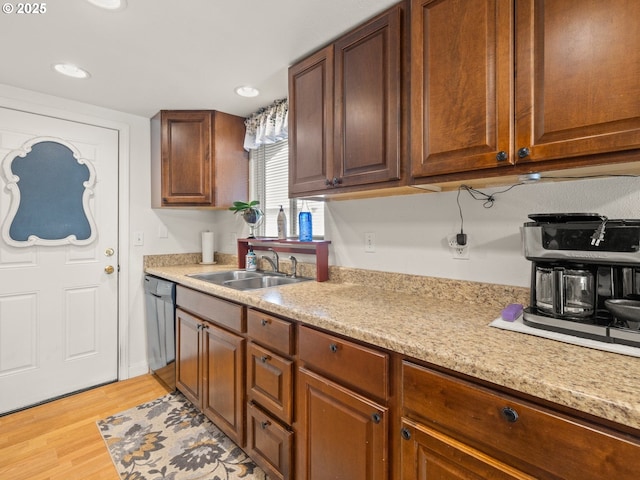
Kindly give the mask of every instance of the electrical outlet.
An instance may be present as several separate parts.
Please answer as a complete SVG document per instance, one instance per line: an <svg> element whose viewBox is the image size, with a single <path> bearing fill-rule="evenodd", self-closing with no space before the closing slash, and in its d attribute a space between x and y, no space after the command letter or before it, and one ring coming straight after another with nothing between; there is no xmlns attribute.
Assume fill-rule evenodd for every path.
<svg viewBox="0 0 640 480"><path fill-rule="evenodd" d="M451 251L452 251L452 258L465 260L469 259L469 238L467 235L467 242L464 246L458 245L457 240L457 234L454 233L447 236L447 241Z"/></svg>
<svg viewBox="0 0 640 480"><path fill-rule="evenodd" d="M369 253L373 253L376 251L375 248L375 233L365 233L365 252Z"/></svg>
<svg viewBox="0 0 640 480"><path fill-rule="evenodd" d="M144 233L141 231L136 231L135 233L134 231L133 245L136 246L143 246L144 244Z"/></svg>

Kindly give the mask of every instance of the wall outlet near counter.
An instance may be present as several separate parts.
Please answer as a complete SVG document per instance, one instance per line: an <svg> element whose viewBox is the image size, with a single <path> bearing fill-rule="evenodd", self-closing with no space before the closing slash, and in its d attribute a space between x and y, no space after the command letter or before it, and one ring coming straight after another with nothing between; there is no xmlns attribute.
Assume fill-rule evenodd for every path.
<svg viewBox="0 0 640 480"><path fill-rule="evenodd" d="M457 242L457 233L447 235L447 241L449 246L452 253L452 258L454 259L469 260L469 239L467 235L467 241L465 245L459 245Z"/></svg>
<svg viewBox="0 0 640 480"><path fill-rule="evenodd" d="M376 251L375 244L375 233L365 233L365 249L364 247L365 252L369 253L373 253Z"/></svg>

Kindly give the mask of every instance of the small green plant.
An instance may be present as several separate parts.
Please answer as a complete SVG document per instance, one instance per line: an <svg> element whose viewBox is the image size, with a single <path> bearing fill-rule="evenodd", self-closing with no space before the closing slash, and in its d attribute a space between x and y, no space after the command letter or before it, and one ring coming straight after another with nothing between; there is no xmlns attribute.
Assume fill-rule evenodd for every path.
<svg viewBox="0 0 640 480"><path fill-rule="evenodd" d="M233 202L233 206L230 207L229 210L233 211L235 214L240 213L244 214L244 212L251 211L260 203L257 199L249 202L235 201Z"/></svg>

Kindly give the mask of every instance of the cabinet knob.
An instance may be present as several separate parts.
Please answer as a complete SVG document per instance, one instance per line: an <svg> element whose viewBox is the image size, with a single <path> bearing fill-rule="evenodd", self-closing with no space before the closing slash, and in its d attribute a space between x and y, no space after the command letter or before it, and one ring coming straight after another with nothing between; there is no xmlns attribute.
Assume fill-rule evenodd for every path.
<svg viewBox="0 0 640 480"><path fill-rule="evenodd" d="M261 325L263 326L267 326L269 324L269 320L264 318L262 319L261 320Z"/></svg>
<svg viewBox="0 0 640 480"><path fill-rule="evenodd" d="M373 413L371 417L373 422L376 424L378 424L381 422L382 418L380 414L378 413Z"/></svg>
<svg viewBox="0 0 640 480"><path fill-rule="evenodd" d="M326 179L325 181L325 185L328 186L333 186L332 181L330 179Z"/></svg>
<svg viewBox="0 0 640 480"><path fill-rule="evenodd" d="M336 353L338 351L338 347L337 344L333 343L332 342L329 346L329 350L333 353Z"/></svg>
<svg viewBox="0 0 640 480"><path fill-rule="evenodd" d="M497 161L501 162L506 160L508 159L508 155L507 152L503 151L499 151L496 155L496 157Z"/></svg>
<svg viewBox="0 0 640 480"><path fill-rule="evenodd" d="M267 355L260 357L260 361L263 363L265 363L271 358Z"/></svg>
<svg viewBox="0 0 640 480"><path fill-rule="evenodd" d="M334 187L342 183L342 179L337 177L334 177L332 181L332 184Z"/></svg>
<svg viewBox="0 0 640 480"><path fill-rule="evenodd" d="M502 408L501 413L503 417L506 421L510 423L514 423L518 420L519 416L516 410L511 407L506 407Z"/></svg>
<svg viewBox="0 0 640 480"><path fill-rule="evenodd" d="M406 440L410 440L411 438L411 432L406 428L402 428L401 430L401 434L402 438Z"/></svg>
<svg viewBox="0 0 640 480"><path fill-rule="evenodd" d="M518 157L521 158L525 158L530 155L530 149L526 147L525 147L518 149Z"/></svg>
<svg viewBox="0 0 640 480"><path fill-rule="evenodd" d="M266 429L267 427L271 425L271 422L269 421L262 421L260 424L260 425L262 429Z"/></svg>

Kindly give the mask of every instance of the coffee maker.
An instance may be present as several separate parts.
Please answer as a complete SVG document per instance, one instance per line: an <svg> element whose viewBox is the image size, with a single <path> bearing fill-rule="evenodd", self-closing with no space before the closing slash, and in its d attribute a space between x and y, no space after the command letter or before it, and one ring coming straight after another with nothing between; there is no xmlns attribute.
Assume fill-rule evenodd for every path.
<svg viewBox="0 0 640 480"><path fill-rule="evenodd" d="M613 220L595 213L532 214L522 228L523 249L525 257L531 261L531 289L530 306L524 309L523 322L532 327L603 341L640 347L640 220Z"/></svg>

